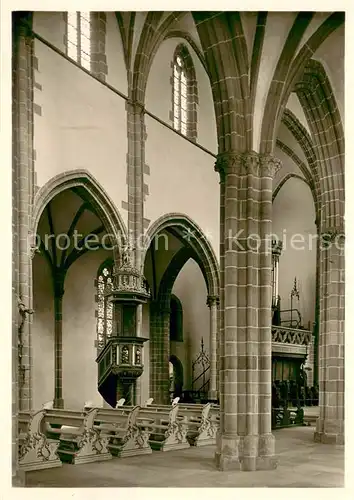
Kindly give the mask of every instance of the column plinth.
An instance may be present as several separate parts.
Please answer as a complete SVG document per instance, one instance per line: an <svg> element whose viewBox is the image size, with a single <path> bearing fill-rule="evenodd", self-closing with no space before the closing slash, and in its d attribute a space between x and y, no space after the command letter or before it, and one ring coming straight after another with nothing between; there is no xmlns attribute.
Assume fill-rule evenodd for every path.
<svg viewBox="0 0 354 500"><path fill-rule="evenodd" d="M229 436L219 434L217 444L217 451L215 455L216 463L217 468L222 471L235 470L243 471L270 470L277 468L277 460L275 457L275 437L271 434L267 435Z"/></svg>

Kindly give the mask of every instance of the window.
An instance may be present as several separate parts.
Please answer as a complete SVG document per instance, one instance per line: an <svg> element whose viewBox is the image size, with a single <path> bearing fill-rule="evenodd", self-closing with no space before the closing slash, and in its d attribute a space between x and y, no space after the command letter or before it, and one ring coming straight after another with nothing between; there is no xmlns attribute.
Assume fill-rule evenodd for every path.
<svg viewBox="0 0 354 500"><path fill-rule="evenodd" d="M90 12L67 12L67 55L86 69L91 71L91 17Z"/></svg>
<svg viewBox="0 0 354 500"><path fill-rule="evenodd" d="M107 299L104 295L107 290L107 288L113 284L112 272L113 266L111 261L108 261L102 265L99 271L96 284L97 288L97 347L99 353L104 347L108 338L112 336L113 330L113 304L107 300Z"/></svg>
<svg viewBox="0 0 354 500"><path fill-rule="evenodd" d="M174 117L174 128L180 132L184 135L188 134L187 133L187 79L184 62L181 57L182 56L177 55L174 65L174 101L173 105Z"/></svg>
<svg viewBox="0 0 354 500"><path fill-rule="evenodd" d="M172 120L174 129L193 140L196 140L196 131L197 121L196 117L197 101L197 89L194 66L190 55L186 47L182 43L176 49L173 60L173 75L172 77L173 91Z"/></svg>

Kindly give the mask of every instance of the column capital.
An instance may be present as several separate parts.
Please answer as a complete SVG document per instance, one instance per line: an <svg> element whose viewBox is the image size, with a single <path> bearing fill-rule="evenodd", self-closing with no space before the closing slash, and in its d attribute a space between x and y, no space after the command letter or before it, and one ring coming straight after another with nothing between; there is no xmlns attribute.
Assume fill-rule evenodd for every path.
<svg viewBox="0 0 354 500"><path fill-rule="evenodd" d="M273 156L268 154L263 154L259 156L260 162L261 176L271 177L273 178L280 169L282 165L281 161Z"/></svg>
<svg viewBox="0 0 354 500"><path fill-rule="evenodd" d="M217 306L219 305L220 301L220 300L219 296L215 295L208 295L206 303L208 307L210 307L215 304Z"/></svg>
<svg viewBox="0 0 354 500"><path fill-rule="evenodd" d="M138 114L144 114L145 112L145 107L143 103L139 103L141 102L134 100L130 99L126 101L126 110Z"/></svg>
<svg viewBox="0 0 354 500"><path fill-rule="evenodd" d="M243 154L239 152L235 151L228 151L230 152L221 153L217 155L217 159L215 165L215 169L220 175L221 179L224 179L225 176L231 173L239 173L242 167L243 159Z"/></svg>
<svg viewBox="0 0 354 500"><path fill-rule="evenodd" d="M234 151L218 154L214 169L220 174L221 180L224 180L225 176L229 174L237 174L241 176L250 174L256 177L273 177L281 167L281 161L273 156L268 154L262 154L252 151L242 153Z"/></svg>

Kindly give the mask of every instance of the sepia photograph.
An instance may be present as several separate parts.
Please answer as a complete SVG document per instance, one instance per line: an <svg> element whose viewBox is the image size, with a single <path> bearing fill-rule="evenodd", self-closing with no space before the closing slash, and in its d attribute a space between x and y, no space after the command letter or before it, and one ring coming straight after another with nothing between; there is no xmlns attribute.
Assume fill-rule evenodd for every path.
<svg viewBox="0 0 354 500"><path fill-rule="evenodd" d="M10 39L6 58L11 67L8 129L12 148L10 161L12 194L11 233L12 333L8 333L11 382L8 410L11 414L11 488L99 488L255 488L345 488L345 383L344 378L345 326L345 141L344 137L345 27L347 16L344 10L298 10L193 10L146 10L109 10L67 11L42 4L44 10L11 10L8 14ZM128 2L116 2L116 8L131 8Z"/></svg>

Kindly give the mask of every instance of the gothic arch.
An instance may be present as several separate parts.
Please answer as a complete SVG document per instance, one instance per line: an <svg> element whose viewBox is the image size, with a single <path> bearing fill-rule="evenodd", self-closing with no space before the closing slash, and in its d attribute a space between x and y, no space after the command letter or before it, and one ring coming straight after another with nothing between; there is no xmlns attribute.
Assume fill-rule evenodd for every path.
<svg viewBox="0 0 354 500"><path fill-rule="evenodd" d="M145 244L142 253L142 274L146 254L153 239L158 233L167 229L185 243L186 247L192 250L196 261L201 269L205 279L208 292L208 295L219 295L220 279L219 267L214 250L198 225L190 218L187 215L178 213L170 213L161 217L150 226L145 237Z"/></svg>
<svg viewBox="0 0 354 500"><path fill-rule="evenodd" d="M304 178L296 174L289 174L285 177L292 176L298 177L305 181L311 190L314 202L316 215L317 217L318 209L318 198L316 189L314 181L311 172L305 163L301 161L294 151L281 141L277 139L276 145L279 149L283 151L299 168L304 176ZM276 188L273 193L273 202L276 196L276 195L280 188L280 183L282 183L284 179L282 179Z"/></svg>
<svg viewBox="0 0 354 500"><path fill-rule="evenodd" d="M31 230L32 235L36 234L37 229L40 218L44 209L53 198L60 193L68 189L75 189L79 191L81 196L87 200L96 211L104 226L107 232L114 237L115 242L114 249L116 260L118 260L120 249L127 238L127 231L124 223L112 200L108 196L104 189L93 176L90 172L84 169L78 169L61 173L51 179L37 191L34 202Z"/></svg>
<svg viewBox="0 0 354 500"><path fill-rule="evenodd" d="M248 75L248 53L242 24L239 12L193 12L195 23L205 55L210 81L212 87L220 153L231 150L246 151L252 149L252 126L250 93Z"/></svg>
<svg viewBox="0 0 354 500"><path fill-rule="evenodd" d="M327 18L310 38L302 47L294 59L292 59L295 53L290 36L288 37L289 43L289 49L284 49L280 59L269 90L263 117L261 132L260 149L260 153L272 153L274 149L275 145L278 124L281 119L290 94L294 90L294 86L302 73L307 62L310 58L329 35L344 22L344 13L340 12L335 12ZM300 13L295 22L301 30L308 22L307 16L311 13ZM289 60L289 50L293 54ZM301 38L297 42L296 47L301 42Z"/></svg>
<svg viewBox="0 0 354 500"><path fill-rule="evenodd" d="M282 122L288 129L300 146L306 158L309 168L311 179L307 179L313 184L313 191L317 218L319 214L321 196L320 175L319 168L316 157L313 141L306 129L289 109L285 109L282 118Z"/></svg>
<svg viewBox="0 0 354 500"><path fill-rule="evenodd" d="M295 87L298 96L310 128L314 144L314 149L320 176L321 206L320 211L322 222L328 227L341 227L343 223L344 211L344 132L341 118L331 85L325 70L319 61L309 59Z"/></svg>
<svg viewBox="0 0 354 500"><path fill-rule="evenodd" d="M166 40L172 38L179 38L185 40L190 46L193 50L197 56L204 69L208 75L210 77L206 63L204 57L202 53L193 39L186 31L182 30L171 30L166 33L164 40Z"/></svg>
<svg viewBox="0 0 354 500"><path fill-rule="evenodd" d="M275 199L281 189L285 184L288 181L292 178L295 178L300 180L305 183L305 184L311 188L307 179L304 178L297 174L293 173L290 173L283 177L275 189L272 196L272 201L274 202Z"/></svg>
<svg viewBox="0 0 354 500"><path fill-rule="evenodd" d="M164 21L160 24L164 12L148 12L139 41L138 47L135 55L131 93L133 102L139 103L143 105L145 101L145 95L147 82L150 69L153 59L159 47L170 27L172 23L178 20L185 13L181 12L171 12Z"/></svg>

